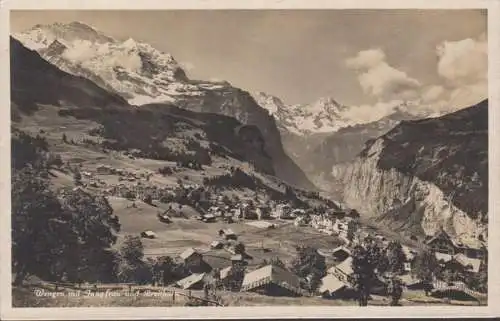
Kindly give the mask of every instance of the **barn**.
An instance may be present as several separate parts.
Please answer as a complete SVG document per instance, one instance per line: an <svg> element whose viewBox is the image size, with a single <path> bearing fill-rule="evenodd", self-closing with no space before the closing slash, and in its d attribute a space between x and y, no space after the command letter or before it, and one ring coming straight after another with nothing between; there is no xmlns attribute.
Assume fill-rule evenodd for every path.
<svg viewBox="0 0 500 321"><path fill-rule="evenodd" d="M300 281L299 277L281 267L271 264L254 271L247 273L244 278L241 288L241 291L249 291L271 296L302 296L303 293L300 287Z"/></svg>

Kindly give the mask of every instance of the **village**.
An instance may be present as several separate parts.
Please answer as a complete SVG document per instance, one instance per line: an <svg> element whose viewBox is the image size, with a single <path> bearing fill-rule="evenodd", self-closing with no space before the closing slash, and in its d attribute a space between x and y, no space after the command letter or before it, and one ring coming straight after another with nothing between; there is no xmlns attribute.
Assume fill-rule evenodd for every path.
<svg viewBox="0 0 500 321"><path fill-rule="evenodd" d="M375 242L382 248L386 248L392 243L388 237L363 227L356 210L346 208L337 203L334 208L316 207L297 207L291 202L271 200L264 191L249 193L244 197L223 193L216 187L177 180L175 185L159 187L151 182L158 173L144 171L138 172L124 170L107 165L98 165L94 169L86 170L80 169L79 188L98 188L109 198L126 200L129 213L149 205L156 211L156 218L147 224L156 227L137 231L145 245L145 256L152 260L167 256L171 257L188 268L183 277L168 284L159 276L153 282L159 285L172 285L183 290L206 290L210 285L215 288L239 292L252 292L272 296L317 296L327 299L353 299L355 295L352 284L353 272L353 249L368 242ZM434 236L410 244L400 244L404 255L403 269L396 274L406 292L420 292L440 298L457 297L467 300L479 300L487 295L467 286L464 281L480 272L486 263L487 253L485 245L480 242L474 246L461 244L450 237L444 230ZM279 253L285 248L287 231L273 247L273 233L279 234L281 230L292 231L303 232L303 238L310 233L314 233L309 243L327 263L326 270L318 285L313 291L303 284L308 280L291 272L285 263L293 259L293 255L283 258ZM186 220L198 225L202 234L209 225L211 233L204 236L198 246L168 248L161 246L163 235L162 230ZM425 250L434 254L442 278L423 279L418 277L414 270L417 256ZM387 279L380 278L371 291L373 295L385 295L387 291ZM110 175L116 178L115 184L108 184ZM300 236L291 248L301 246ZM329 240L323 248L315 245L324 244L318 240ZM239 272L239 280L235 283L234 278Z"/></svg>

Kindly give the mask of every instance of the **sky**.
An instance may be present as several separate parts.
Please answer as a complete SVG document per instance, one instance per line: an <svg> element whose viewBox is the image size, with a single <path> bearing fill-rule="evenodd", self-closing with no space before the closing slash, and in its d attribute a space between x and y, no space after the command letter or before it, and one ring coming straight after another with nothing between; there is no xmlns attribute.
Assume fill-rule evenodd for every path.
<svg viewBox="0 0 500 321"><path fill-rule="evenodd" d="M252 92L261 91L280 97L287 104L308 104L328 95L343 104L355 106L378 106L381 110L394 101L417 99L419 103L434 106L473 102L487 93L487 14L480 10L226 10L88 11L11 11L11 33L23 31L37 24L78 21L88 24L108 35L121 39L131 38L149 43L156 48L172 54L184 67L191 79L226 80L236 86Z"/></svg>

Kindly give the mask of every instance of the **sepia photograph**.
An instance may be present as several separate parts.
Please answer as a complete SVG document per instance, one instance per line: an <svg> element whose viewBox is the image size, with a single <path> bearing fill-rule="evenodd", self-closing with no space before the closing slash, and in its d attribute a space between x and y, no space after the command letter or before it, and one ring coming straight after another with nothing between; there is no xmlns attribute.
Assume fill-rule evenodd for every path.
<svg viewBox="0 0 500 321"><path fill-rule="evenodd" d="M464 311L492 306L496 299L488 296L488 221L492 219L489 151L489 136L488 9L481 8L230 9L146 9L126 10L56 9L10 10L8 54L9 75L10 123L10 172L10 185L9 240L9 286L11 308L165 308L304 307L353 308L384 307L397 312L405 308L452 307Z"/></svg>

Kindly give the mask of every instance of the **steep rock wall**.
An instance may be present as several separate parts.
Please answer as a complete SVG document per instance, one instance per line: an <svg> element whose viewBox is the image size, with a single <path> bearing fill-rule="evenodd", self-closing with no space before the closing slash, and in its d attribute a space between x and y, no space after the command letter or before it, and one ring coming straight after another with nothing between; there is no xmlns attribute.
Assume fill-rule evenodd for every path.
<svg viewBox="0 0 500 321"><path fill-rule="evenodd" d="M432 235L442 228L450 234L461 240L466 244L486 232L487 226L478 218L474 219L450 202L441 189L431 182L421 180L417 177L401 173L395 169L386 170L379 168L378 164L384 145L383 139L377 139L366 151L366 156L357 158L353 163L336 166L332 169L332 174L344 187L342 192L343 200L349 207L356 208L365 216L373 219L386 222L389 226L417 232L422 232L427 235Z"/></svg>

